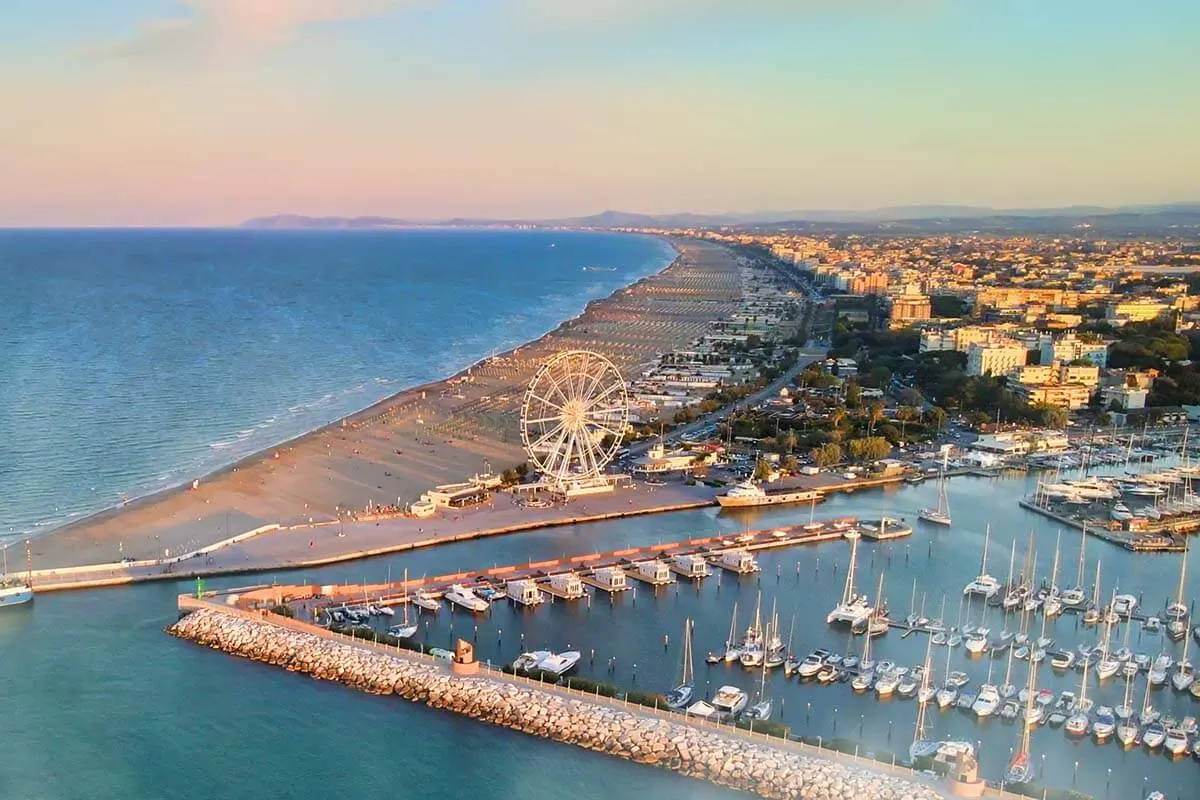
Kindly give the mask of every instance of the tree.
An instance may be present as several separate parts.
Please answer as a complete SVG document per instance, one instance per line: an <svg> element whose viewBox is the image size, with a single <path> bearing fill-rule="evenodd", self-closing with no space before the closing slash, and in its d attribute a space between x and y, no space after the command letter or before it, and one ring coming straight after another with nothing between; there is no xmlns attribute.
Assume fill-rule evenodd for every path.
<svg viewBox="0 0 1200 800"><path fill-rule="evenodd" d="M793 474L799 471L800 467L799 459L793 455L788 455L784 461L784 467L786 471Z"/></svg>
<svg viewBox="0 0 1200 800"><path fill-rule="evenodd" d="M844 401L847 408L855 409L861 407L861 389L856 382L847 382L845 389Z"/></svg>
<svg viewBox="0 0 1200 800"><path fill-rule="evenodd" d="M858 461L873 461L885 458L891 453L892 445L883 437L866 437L852 440L847 443L849 454Z"/></svg>
<svg viewBox="0 0 1200 800"><path fill-rule="evenodd" d="M766 459L760 458L756 463L753 475L754 480L765 481L769 479L774 471L771 464Z"/></svg>
<svg viewBox="0 0 1200 800"><path fill-rule="evenodd" d="M798 437L793 429L788 429L784 435L782 443L788 453L792 453L797 445L798 441Z"/></svg>
<svg viewBox="0 0 1200 800"><path fill-rule="evenodd" d="M842 449L837 443L829 443L814 448L810 453L810 457L814 465L820 467L825 467L839 463L842 459Z"/></svg>
<svg viewBox="0 0 1200 800"><path fill-rule="evenodd" d="M934 425L936 429L940 431L946 422L948 415L944 409L938 406L933 406L929 412L931 421Z"/></svg>
<svg viewBox="0 0 1200 800"><path fill-rule="evenodd" d="M1037 421L1040 425L1050 428L1065 428L1069 415L1066 409L1042 403L1038 403L1031 407Z"/></svg>
<svg viewBox="0 0 1200 800"><path fill-rule="evenodd" d="M884 406L882 402L878 401L873 401L867 406L866 413L868 424L868 436L873 435L875 425L884 418Z"/></svg>

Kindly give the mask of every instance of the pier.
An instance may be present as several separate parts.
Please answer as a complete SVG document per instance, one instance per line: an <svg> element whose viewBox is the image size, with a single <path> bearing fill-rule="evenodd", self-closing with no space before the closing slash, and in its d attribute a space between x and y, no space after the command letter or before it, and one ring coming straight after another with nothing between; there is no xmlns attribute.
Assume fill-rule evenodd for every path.
<svg viewBox="0 0 1200 800"><path fill-rule="evenodd" d="M1094 523L1088 524L1077 518L1063 515L1046 506L1038 504L1027 498L1017 501L1021 507L1076 530L1083 531L1090 535L1133 552L1167 552L1174 553L1183 552L1186 548L1184 543L1171 534L1183 534L1177 530L1166 532L1111 530Z"/></svg>

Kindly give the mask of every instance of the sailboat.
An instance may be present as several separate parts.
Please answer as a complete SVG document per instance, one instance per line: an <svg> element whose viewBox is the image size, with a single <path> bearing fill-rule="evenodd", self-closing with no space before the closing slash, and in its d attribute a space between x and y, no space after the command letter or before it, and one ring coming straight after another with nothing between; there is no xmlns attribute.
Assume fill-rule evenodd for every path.
<svg viewBox="0 0 1200 800"><path fill-rule="evenodd" d="M398 638L405 639L410 638L418 631L418 626L415 622L411 621L409 613L410 607L408 595L408 574L406 569L404 573L404 593L402 602L403 610L403 619L402 623L392 626L388 629L389 634Z"/></svg>
<svg viewBox="0 0 1200 800"><path fill-rule="evenodd" d="M1060 597L1057 583L1060 552L1061 530L1059 530L1056 537L1056 544L1050 583L1043 605L1043 615L1049 617L1058 615L1062 610L1064 605Z"/></svg>
<svg viewBox="0 0 1200 800"><path fill-rule="evenodd" d="M761 669L761 681L758 696L758 701L745 710L743 716L749 719L757 721L764 721L770 718L772 711L772 702L766 694L765 688L765 684L767 673L767 668L764 660Z"/></svg>
<svg viewBox="0 0 1200 800"><path fill-rule="evenodd" d="M690 618L685 620L685 628L680 683L665 695L667 706L674 710L685 708L692 700L694 693L694 682L692 650L692 622Z"/></svg>
<svg viewBox="0 0 1200 800"><path fill-rule="evenodd" d="M740 647L739 661L744 667L752 668L763 664L765 659L764 638L761 623L761 594L760 592L756 605L753 623L747 630Z"/></svg>
<svg viewBox="0 0 1200 800"><path fill-rule="evenodd" d="M1186 619L1188 615L1188 608L1184 601L1186 570L1188 551L1186 540L1182 555L1180 577L1175 601L1167 606L1165 614L1169 621L1167 625L1168 636L1175 642L1185 638L1188 630L1188 625Z"/></svg>
<svg viewBox="0 0 1200 800"><path fill-rule="evenodd" d="M1111 615L1106 615L1105 622L1105 631L1102 643L1102 654L1100 660L1096 663L1095 668L1098 680L1104 680L1115 675L1120 668L1120 662L1110 656L1111 631L1113 619Z"/></svg>
<svg viewBox="0 0 1200 800"><path fill-rule="evenodd" d="M993 596L1000 590L1000 585L996 578L987 573L986 569L988 550L990 539L990 522L985 528L985 540L981 565L980 574L972 581L965 586L963 591L964 595L981 595L988 599Z"/></svg>
<svg viewBox="0 0 1200 800"><path fill-rule="evenodd" d="M1021 785L1029 783L1034 778L1034 770L1031 755L1031 737L1033 728L1036 723L1030 721L1035 718L1035 666L1031 663L1029 674L1023 721L1019 743L1010 761L1004 777L1004 783L1011 785Z"/></svg>
<svg viewBox="0 0 1200 800"><path fill-rule="evenodd" d="M1193 667L1187 658L1189 641L1185 635L1184 640L1184 647L1182 656L1177 663L1177 669L1171 678L1172 685L1176 691L1183 692L1188 690L1195 681L1195 676Z"/></svg>
<svg viewBox="0 0 1200 800"><path fill-rule="evenodd" d="M1082 672L1080 695L1076 703L1075 712L1066 720L1065 729L1068 735L1077 736L1082 736L1086 734L1090 725L1090 719L1087 713L1091 710L1093 703L1087 697L1087 669Z"/></svg>
<svg viewBox="0 0 1200 800"><path fill-rule="evenodd" d="M1100 585L1101 563L1098 558L1096 567L1095 582L1091 604L1082 617L1083 624L1088 625L1093 625L1099 623L1102 619L1102 610L1099 603L1100 597Z"/></svg>
<svg viewBox="0 0 1200 800"><path fill-rule="evenodd" d="M854 580L856 569L856 559L859 534L848 532L844 536L851 540L851 551L850 560L841 601L827 616L827 624L839 623L853 625L857 623L862 623L869 619L873 610L865 594L860 596L855 593Z"/></svg>
<svg viewBox="0 0 1200 800"><path fill-rule="evenodd" d="M740 655L740 650L735 641L737 613L737 604L735 600L731 617L731 627L726 642L726 647L723 656L724 662L731 662L737 660Z"/></svg>
<svg viewBox="0 0 1200 800"><path fill-rule="evenodd" d="M1081 537L1081 543L1076 582L1074 586L1064 591L1061 596L1062 604L1069 608L1081 608L1086 602L1086 594L1082 585L1085 567L1085 551L1087 536L1086 522L1084 522Z"/></svg>
<svg viewBox="0 0 1200 800"><path fill-rule="evenodd" d="M943 459L938 479L938 504L936 508L922 508L918 510L918 518L933 523L947 526L951 525L946 480L946 475L949 451L948 447L943 447Z"/></svg>
<svg viewBox="0 0 1200 800"><path fill-rule="evenodd" d="M974 749L970 742L962 741L942 741L926 739L925 723L928 706L933 697L930 684L931 666L931 646L928 642L921 687L918 693L918 706L913 739L909 749L910 760L921 758L931 758L948 761L962 754L973 755Z"/></svg>
<svg viewBox="0 0 1200 800"><path fill-rule="evenodd" d="M27 604L33 600L34 596L31 582L27 576L25 580L10 577L8 573L7 552L7 546L3 546L3 572L0 572L0 608ZM28 543L27 545L27 559L28 557Z"/></svg>
<svg viewBox="0 0 1200 800"><path fill-rule="evenodd" d="M858 672L851 681L851 688L857 692L864 692L870 689L874 682L874 662L870 656L870 646L872 637L865 635L862 655L859 661Z"/></svg>

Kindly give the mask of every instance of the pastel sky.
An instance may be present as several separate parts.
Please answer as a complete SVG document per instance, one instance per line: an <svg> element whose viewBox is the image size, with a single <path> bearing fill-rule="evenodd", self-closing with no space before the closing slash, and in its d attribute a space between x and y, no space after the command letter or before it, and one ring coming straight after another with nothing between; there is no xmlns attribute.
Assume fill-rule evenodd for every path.
<svg viewBox="0 0 1200 800"><path fill-rule="evenodd" d="M963 203L1005 207L1200 201L1200 3L1195 0L102 0L3 0L0 4L0 225L221 225L276 212L347 215L548 217L591 213L608 208L645 212L860 208L916 203Z"/></svg>

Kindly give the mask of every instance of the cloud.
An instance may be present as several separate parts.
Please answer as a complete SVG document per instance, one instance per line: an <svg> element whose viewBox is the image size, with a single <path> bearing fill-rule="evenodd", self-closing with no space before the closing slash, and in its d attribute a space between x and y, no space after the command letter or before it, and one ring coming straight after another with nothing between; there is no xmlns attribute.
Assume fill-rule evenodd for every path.
<svg viewBox="0 0 1200 800"><path fill-rule="evenodd" d="M88 55L115 60L153 58L199 58L232 55L251 55L289 41L304 29L325 24L381 16L421 3L423 0L184 0L185 12L182 16L148 20L126 38L91 48Z"/></svg>

